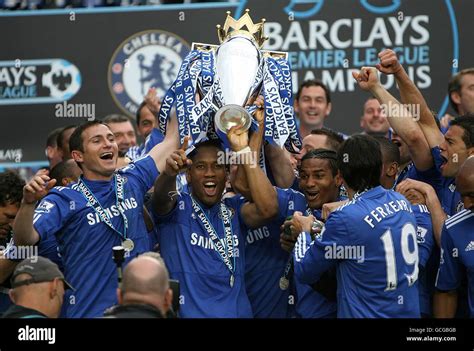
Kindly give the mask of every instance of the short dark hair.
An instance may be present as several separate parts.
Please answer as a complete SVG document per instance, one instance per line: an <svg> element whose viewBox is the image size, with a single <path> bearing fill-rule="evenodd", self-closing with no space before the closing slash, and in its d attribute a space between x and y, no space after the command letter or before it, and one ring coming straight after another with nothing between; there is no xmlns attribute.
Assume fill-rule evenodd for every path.
<svg viewBox="0 0 474 351"><path fill-rule="evenodd" d="M382 156L379 144L376 139L368 135L354 135L345 140L338 152L337 166L343 178L349 187L355 191L360 192L380 185L380 177L382 169Z"/></svg>
<svg viewBox="0 0 474 351"><path fill-rule="evenodd" d="M455 118L451 121L450 126L454 126L455 125L463 129L464 131L463 136L462 138L466 146L466 148L469 148L474 146L474 114L472 113L468 113L468 114L461 116Z"/></svg>
<svg viewBox="0 0 474 351"><path fill-rule="evenodd" d="M333 150L327 149L313 149L309 151L301 158L300 168L304 161L308 160L309 159L324 159L328 161L330 166L331 170L333 176L336 176L338 171L337 162L337 152Z"/></svg>
<svg viewBox="0 0 474 351"><path fill-rule="evenodd" d="M72 159L68 159L70 160L62 161L53 167L50 172L49 177L56 180L56 184L58 185L62 185L62 181L63 179L68 177L72 177L72 172L73 166L74 164Z"/></svg>
<svg viewBox="0 0 474 351"><path fill-rule="evenodd" d="M222 150L222 145L220 141L219 140L211 139L199 143L195 145L195 149L187 156L189 159L193 160L198 153L199 149L203 148L204 147L214 147L220 150Z"/></svg>
<svg viewBox="0 0 474 351"><path fill-rule="evenodd" d="M84 152L83 142L82 137L83 132L89 128L96 125L103 125L107 126L104 122L97 120L93 120L95 121L89 121L82 124L77 127L71 136L69 142L70 151L78 150L79 151Z"/></svg>
<svg viewBox="0 0 474 351"><path fill-rule="evenodd" d="M0 206L6 206L7 203L20 204L23 196L23 188L25 184L24 180L19 177L15 172L11 171L6 171L1 173L0 174Z"/></svg>
<svg viewBox="0 0 474 351"><path fill-rule="evenodd" d="M57 140L58 136L62 130L63 128L61 127L59 128L57 128L50 132L47 137L46 146L47 147L51 146L52 147L56 147L57 145Z"/></svg>
<svg viewBox="0 0 474 351"><path fill-rule="evenodd" d="M373 136L379 144L381 152L382 152L382 161L386 161L383 163L389 163L396 162L400 165L400 152L398 146L396 145L391 141L385 137L383 136Z"/></svg>
<svg viewBox="0 0 474 351"><path fill-rule="evenodd" d="M63 146L65 132L70 129L76 128L78 126L74 125L69 125L63 128L62 128L57 136L57 147L60 149L62 149L64 145Z"/></svg>
<svg viewBox="0 0 474 351"><path fill-rule="evenodd" d="M131 122L130 118L129 118L126 116L118 114L110 114L103 118L102 120L105 124L116 123Z"/></svg>
<svg viewBox="0 0 474 351"><path fill-rule="evenodd" d="M140 121L141 117L141 113L142 109L146 106L146 102L144 100L139 106L136 113L136 125L139 126Z"/></svg>
<svg viewBox="0 0 474 351"><path fill-rule="evenodd" d="M328 88L321 80L317 79L313 79L311 80L307 80L305 81L300 85L295 97L296 100L299 100L301 94L304 87L305 88L311 87L313 86L320 87L324 90L326 98L328 105L331 101L331 99L330 92Z"/></svg>
<svg viewBox="0 0 474 351"><path fill-rule="evenodd" d="M448 94L451 107L458 113L459 113L458 107L457 107L456 103L452 100L451 95L454 91L460 93L461 89L461 80L463 76L469 74L473 74L474 76L474 67L470 67L472 68L467 68L460 71L455 75L452 77L448 85Z"/></svg>
<svg viewBox="0 0 474 351"><path fill-rule="evenodd" d="M339 134L328 128L322 127L324 128L319 129L315 129L311 130L310 134L315 135L323 135L327 136L327 140L329 148L332 150L337 151L344 140L344 138Z"/></svg>

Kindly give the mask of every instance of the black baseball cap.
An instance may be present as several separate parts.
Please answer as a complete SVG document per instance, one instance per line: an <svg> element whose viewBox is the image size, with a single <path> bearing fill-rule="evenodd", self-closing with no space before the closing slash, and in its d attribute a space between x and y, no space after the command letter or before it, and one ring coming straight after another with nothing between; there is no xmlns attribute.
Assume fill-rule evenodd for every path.
<svg viewBox="0 0 474 351"><path fill-rule="evenodd" d="M35 256L24 260L17 265L11 278L11 287L13 288L34 283L48 282L52 281L56 278L59 278L64 281L65 289L74 289L65 279L63 274L55 263L45 257ZM15 282L15 278L21 274L28 274L32 278Z"/></svg>

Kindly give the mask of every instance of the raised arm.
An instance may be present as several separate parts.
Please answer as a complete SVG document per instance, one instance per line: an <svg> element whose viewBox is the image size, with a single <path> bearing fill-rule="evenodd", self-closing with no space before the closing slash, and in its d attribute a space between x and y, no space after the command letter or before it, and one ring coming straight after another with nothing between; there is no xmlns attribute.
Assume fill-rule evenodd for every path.
<svg viewBox="0 0 474 351"><path fill-rule="evenodd" d="M18 212L15 218L13 227L14 237L14 241L17 246L35 245L40 239L38 232L34 229L33 222L33 217L36 204L39 200L46 196L50 189L56 184L56 180L51 180L47 174L47 171L39 171L25 186L23 190L23 198Z"/></svg>
<svg viewBox="0 0 474 351"><path fill-rule="evenodd" d="M395 131L407 144L413 161L418 169L421 171L427 170L433 166L433 162L430 147L422 131L415 120L413 115L394 97L380 84L377 71L374 67L363 67L359 73L353 72L353 77L357 80L359 85L363 90L371 92L377 99L381 105L385 107L387 117L391 126Z"/></svg>
<svg viewBox="0 0 474 351"><path fill-rule="evenodd" d="M388 49L379 53L379 56L381 63L376 66L382 73L389 74L394 74L400 92L402 103L407 104L411 104L419 107L420 114L418 122L425 136L430 148L432 148L440 144L444 139L444 138L435 121L433 114L429 108L423 96L415 84L411 80L403 67L399 62L395 52Z"/></svg>
<svg viewBox="0 0 474 351"><path fill-rule="evenodd" d="M157 168L160 173L165 169L168 157L171 153L179 148L179 143L177 121L176 117L172 116L170 119L165 137L163 141L155 146L150 150L149 154L154 160Z"/></svg>
<svg viewBox="0 0 474 351"><path fill-rule="evenodd" d="M397 186L396 191L400 193L405 196L410 189L414 189L420 192L424 196L426 201L426 205L430 211L432 224L433 228L433 235L439 248L441 244L441 233L444 222L446 220L447 216L442 207L435 191L433 187L429 184L411 179L406 179Z"/></svg>
<svg viewBox="0 0 474 351"><path fill-rule="evenodd" d="M289 157L287 151L275 145L268 144L264 146L265 152L265 156L272 171L273 176L275 181L275 185L280 188L290 188L294 182L295 178L295 174Z"/></svg>
<svg viewBox="0 0 474 351"><path fill-rule="evenodd" d="M241 214L246 225L252 228L262 226L278 213L278 203L276 191L262 170L256 162L245 162L243 166L249 187L252 202L248 202L242 206ZM241 152L247 149L247 154L252 152L248 146L248 132L234 126L227 134L230 144L234 152ZM248 160L253 158L247 157Z"/></svg>
<svg viewBox="0 0 474 351"><path fill-rule="evenodd" d="M251 151L255 157L255 161L258 162L262 145L263 134L264 130L264 112L263 107L264 105L263 96L259 96L254 103L259 108L254 112L254 117L259 125L258 130L250 135L249 146ZM244 167L239 165L234 179L232 185L235 191L245 197L247 200L252 201L250 189L247 179Z"/></svg>
<svg viewBox="0 0 474 351"><path fill-rule="evenodd" d="M187 148L189 137L186 137L181 148L175 151L168 156L165 162L165 166L155 182L152 202L155 212L159 215L166 215L173 209L176 203L176 196L172 196L175 191L176 193L176 178L179 173L187 169L188 166L191 165L192 161L186 157L185 151Z"/></svg>

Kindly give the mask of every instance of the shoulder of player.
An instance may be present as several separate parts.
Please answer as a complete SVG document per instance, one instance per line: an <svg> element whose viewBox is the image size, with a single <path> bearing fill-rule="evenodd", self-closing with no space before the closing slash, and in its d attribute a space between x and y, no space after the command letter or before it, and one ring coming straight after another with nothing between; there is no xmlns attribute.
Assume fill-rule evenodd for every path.
<svg viewBox="0 0 474 351"><path fill-rule="evenodd" d="M68 186L57 186L53 187L45 197L44 199L49 198L53 198L57 197L63 199L68 199L77 197L78 193L79 192L75 189L77 188L77 183L73 183Z"/></svg>
<svg viewBox="0 0 474 351"><path fill-rule="evenodd" d="M358 199L353 199L341 205L334 210L334 213L338 212L351 213L352 213L353 206L356 204L357 200Z"/></svg>
<svg viewBox="0 0 474 351"><path fill-rule="evenodd" d="M139 157L131 162L127 165L117 170L117 173L121 174L125 174L133 172L137 167L141 166L147 168L148 168L147 163L151 161L154 162L150 155L149 154L145 154L145 155Z"/></svg>
<svg viewBox="0 0 474 351"><path fill-rule="evenodd" d="M448 218L445 222L446 229L450 229L450 228L460 224L469 219L474 217L474 212L471 212L473 211L469 209L465 209Z"/></svg>
<svg viewBox="0 0 474 351"><path fill-rule="evenodd" d="M295 190L291 188L284 188L276 187L275 185L274 189L275 188L278 194L282 194L293 196L305 197L304 196L300 191Z"/></svg>

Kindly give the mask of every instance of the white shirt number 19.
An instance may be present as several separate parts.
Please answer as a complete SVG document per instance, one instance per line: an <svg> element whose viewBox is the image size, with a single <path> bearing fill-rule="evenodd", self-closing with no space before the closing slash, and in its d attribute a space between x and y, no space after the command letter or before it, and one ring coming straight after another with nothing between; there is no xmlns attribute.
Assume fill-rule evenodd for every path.
<svg viewBox="0 0 474 351"><path fill-rule="evenodd" d="M416 233L415 227L410 223L406 223L403 227L401 233L400 245L403 259L407 265L415 265L412 274L405 274L408 281L409 286L413 285L418 278L418 274L419 270L418 265L419 260ZM389 229L379 238L382 240L385 252L387 279L387 285L385 291L395 290L397 287L397 268L394 247L391 230ZM410 252L409 243L409 238L412 237L414 250Z"/></svg>

